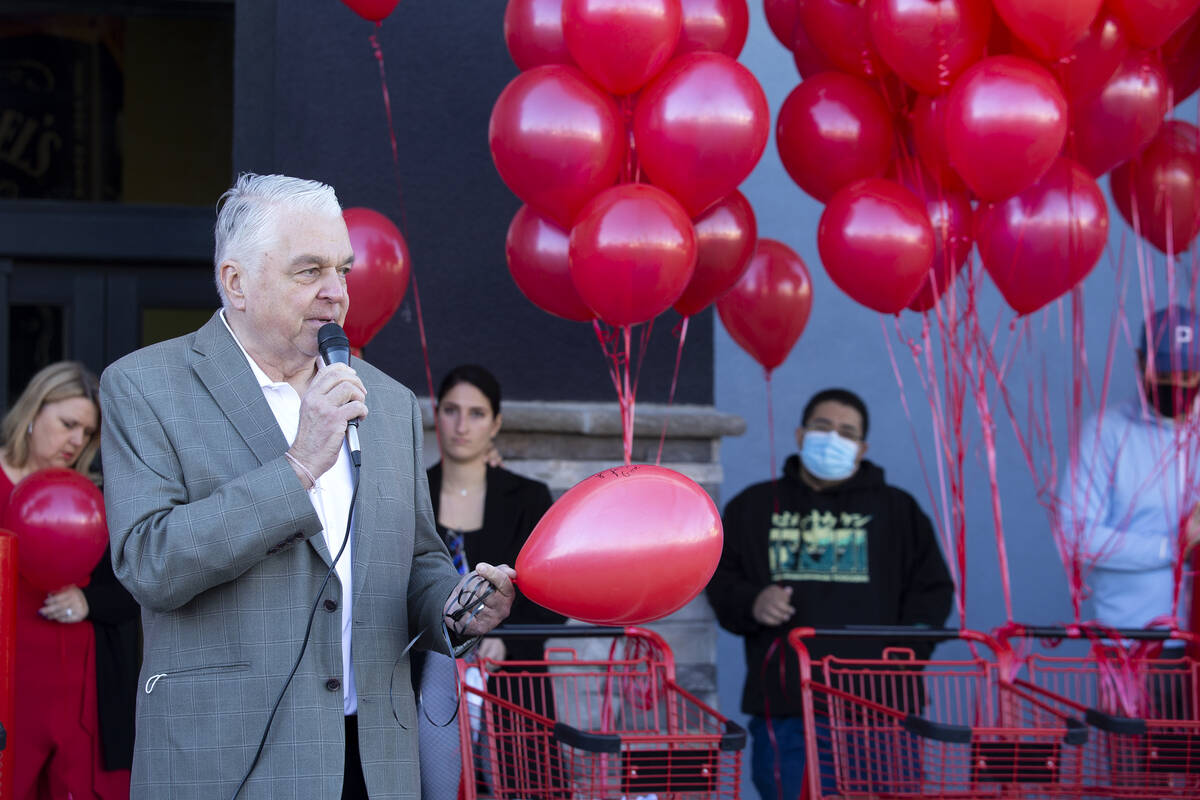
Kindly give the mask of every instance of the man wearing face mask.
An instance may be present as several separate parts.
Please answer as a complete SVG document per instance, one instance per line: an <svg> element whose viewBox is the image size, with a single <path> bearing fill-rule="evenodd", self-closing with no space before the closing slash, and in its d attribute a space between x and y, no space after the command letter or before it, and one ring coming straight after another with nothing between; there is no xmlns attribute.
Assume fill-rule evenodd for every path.
<svg viewBox="0 0 1200 800"><path fill-rule="evenodd" d="M864 458L869 417L863 400L845 389L826 389L806 404L796 436L800 451L786 460L781 480L753 485L728 502L723 516L725 536L722 558L706 592L721 626L744 638L748 670L742 696L742 710L751 715L753 781L763 800L800 797L805 761L803 721L798 667L784 637L798 626L835 627L850 625L944 625L951 608L954 587L929 520L909 493L885 484L883 469ZM813 641L809 648L815 660L831 654L846 658L879 658L887 642L866 640Z"/></svg>
<svg viewBox="0 0 1200 800"><path fill-rule="evenodd" d="M1067 542L1079 542L1079 559L1090 587L1097 620L1115 628L1141 628L1172 616L1175 603L1174 567L1200 540L1200 444L1197 434L1196 400L1200 379L1200 319L1192 310L1175 305L1157 311L1142 334L1139 350L1140 395L1085 421L1080 433L1078 458L1069 461L1061 486L1058 513Z"/></svg>

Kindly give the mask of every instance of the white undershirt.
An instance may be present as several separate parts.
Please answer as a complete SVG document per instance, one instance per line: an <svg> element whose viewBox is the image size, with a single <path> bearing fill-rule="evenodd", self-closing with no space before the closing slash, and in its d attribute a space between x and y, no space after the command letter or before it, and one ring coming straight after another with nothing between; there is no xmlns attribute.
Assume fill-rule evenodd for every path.
<svg viewBox="0 0 1200 800"><path fill-rule="evenodd" d="M353 478L348 446L343 445L334 466L317 478L317 482L307 492L323 527L323 535L331 557L336 555L344 539L353 489ZM289 445L293 443L298 432L301 398L292 386L285 381L273 382L243 347L230 327L222 309L221 318L248 362ZM357 699L351 651L352 615L352 549L349 545L336 564L336 576L342 587L341 620L344 714L357 713Z"/></svg>

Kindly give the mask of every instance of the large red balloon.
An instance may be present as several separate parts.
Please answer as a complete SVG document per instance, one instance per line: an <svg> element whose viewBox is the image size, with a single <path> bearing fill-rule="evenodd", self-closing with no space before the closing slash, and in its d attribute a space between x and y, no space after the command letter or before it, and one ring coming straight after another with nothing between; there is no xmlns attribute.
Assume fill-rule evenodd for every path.
<svg viewBox="0 0 1200 800"><path fill-rule="evenodd" d="M683 316L693 316L722 296L737 282L748 266L757 241L757 223L751 204L741 193L736 191L713 206L694 222L697 244L697 260L694 273L684 292L674 304L674 308Z"/></svg>
<svg viewBox="0 0 1200 800"><path fill-rule="evenodd" d="M945 91L960 73L983 56L987 45L992 14L990 0L876 0L869 4L869 22L872 39L882 59L907 83L923 93L936 94Z"/></svg>
<svg viewBox="0 0 1200 800"><path fill-rule="evenodd" d="M618 4L607 0L563 0L562 20L565 40L572 58L590 77L611 93L621 96L636 91L661 71L674 52L681 31L682 13L680 0L622 0Z"/></svg>
<svg viewBox="0 0 1200 800"><path fill-rule="evenodd" d="M822 202L827 202L839 188L861 178L883 176L891 162L894 148L894 132L891 115L882 97L864 79L838 72L825 72L803 81L790 94L779 111L776 140L782 162L792 179L806 192Z"/></svg>
<svg viewBox="0 0 1200 800"><path fill-rule="evenodd" d="M1140 51L1129 54L1099 94L1091 100L1071 109L1073 156L1094 175L1098 176L1139 153L1153 138L1161 126L1168 109L1168 78L1158 58L1152 54Z"/></svg>
<svg viewBox="0 0 1200 800"><path fill-rule="evenodd" d="M1187 249L1200 231L1200 133L1194 125L1178 120L1171 120L1164 124L1155 138L1138 157L1114 169L1111 174L1111 188L1113 199L1122 215L1148 241L1162 252L1181 252ZM1137 211L1137 225L1134 224L1134 207Z"/></svg>
<svg viewBox="0 0 1200 800"><path fill-rule="evenodd" d="M935 247L934 235L924 203L910 191L894 181L874 177L854 183L838 191L825 208L818 227L818 247L823 264L832 281L855 301L882 313L896 313L907 307L927 278L932 266Z"/></svg>
<svg viewBox="0 0 1200 800"><path fill-rule="evenodd" d="M675 55L701 51L718 52L736 59L742 50L748 34L749 16L747 0L681 0L682 16L682 28Z"/></svg>
<svg viewBox="0 0 1200 800"><path fill-rule="evenodd" d="M523 206L515 215L509 227L506 239L506 257L510 273L517 286L530 301L546 312L573 321L590 322L595 316L580 297L575 287L569 268L569 238L567 232L528 206Z"/></svg>
<svg viewBox="0 0 1200 800"><path fill-rule="evenodd" d="M982 262L1008 304L1020 315L1031 313L1069 291L1093 269L1102 254L1108 236L1108 214L1105 199L1098 185L1082 166L1063 157L1036 184L1008 200L982 208L977 214L976 240Z"/></svg>
<svg viewBox="0 0 1200 800"><path fill-rule="evenodd" d="M973 212L970 200L965 190L957 190L938 185L932 178L922 170L909 168L901 171L900 182L924 202L934 235L934 251L931 269L921 288L908 305L909 310L921 312L930 310L951 285L969 256L974 241Z"/></svg>
<svg viewBox="0 0 1200 800"><path fill-rule="evenodd" d="M799 0L798 5L798 23L804 27L808 37L830 62L839 69L852 74L870 78L879 78L889 73L889 69L881 57L872 39L867 16L866 0Z"/></svg>
<svg viewBox="0 0 1200 800"><path fill-rule="evenodd" d="M1120 20L1132 43L1138 47L1152 49L1161 46L1177 31L1185 25L1190 17L1200 8L1200 0L1108 0L1109 7Z"/></svg>
<svg viewBox="0 0 1200 800"><path fill-rule="evenodd" d="M946 145L946 120L945 113L948 100L945 95L936 97L921 95L916 99L910 114L910 124L913 144L919 162L935 184L953 190L966 190L966 185L949 162Z"/></svg>
<svg viewBox="0 0 1200 800"><path fill-rule="evenodd" d="M1065 55L1073 49L1091 25L1101 6L1103 0L993 0L996 10L1011 31L1033 50L1040 57L1054 59Z"/></svg>
<svg viewBox="0 0 1200 800"><path fill-rule="evenodd" d="M570 233L569 254L571 274L580 296L598 317L616 327L648 321L671 306L682 294L693 274L696 261L696 237L691 221L682 207L666 191L644 184L624 184L609 189L597 196L583 211Z"/></svg>
<svg viewBox="0 0 1200 800"><path fill-rule="evenodd" d="M19 573L31 586L46 592L53 592L71 584L84 587L109 542L103 498L98 488L79 472L64 468L52 468L35 472L21 480L12 491L2 527L12 531L19 539L18 554Z"/></svg>
<svg viewBox="0 0 1200 800"><path fill-rule="evenodd" d="M1066 135L1068 118L1066 101L1053 76L1043 67L1029 60L1013 56L998 56L985 59L972 66L956 81L949 94L946 111L946 142L951 164L972 190L983 199L995 201L1010 196L1030 186L1047 171L1059 155Z"/></svg>
<svg viewBox="0 0 1200 800"><path fill-rule="evenodd" d="M1070 53L1052 65L1069 103L1077 105L1091 99L1100 92L1124 59L1129 48L1127 37L1114 15L1106 9L1102 9L1087 32Z"/></svg>
<svg viewBox="0 0 1200 800"><path fill-rule="evenodd" d="M489 122L489 146L500 177L517 196L566 228L570 226L579 210L600 191L616 183L626 154L625 128L620 111L612 97L602 92L574 67L550 64L524 72L507 85L497 100Z"/></svg>
<svg viewBox="0 0 1200 800"><path fill-rule="evenodd" d="M519 589L533 602L576 620L603 625L631 625L660 619L686 605L701 592L716 569L724 543L720 516L710 497L697 483L679 473L663 467L639 464L606 470L588 478L571 488L546 512L519 553L515 565Z"/></svg>
<svg viewBox="0 0 1200 800"><path fill-rule="evenodd" d="M754 254L746 271L732 289L716 302L721 321L733 340L769 372L783 363L806 326L812 308L812 283L806 264L791 248L779 241L764 238L759 240Z"/></svg>
<svg viewBox="0 0 1200 800"><path fill-rule="evenodd" d="M343 0L341 1L364 19L374 22L380 22L390 15L398 4L399 0Z"/></svg>
<svg viewBox="0 0 1200 800"><path fill-rule="evenodd" d="M652 183L671 193L693 217L732 192L750 174L764 151L769 134L770 114L764 92L752 74L739 63L722 54L705 52L686 55L674 60L641 95L633 116L633 133L640 165Z"/></svg>
<svg viewBox="0 0 1200 800"><path fill-rule="evenodd" d="M763 0L765 16L770 29L779 42L787 48L791 49L795 29L798 23L799 7L799 0Z"/></svg>
<svg viewBox="0 0 1200 800"><path fill-rule="evenodd" d="M343 212L355 258L353 266L347 278L347 292L351 301L343 327L352 347L363 348L381 330L403 301L411 273L411 262L405 240L392 221L382 214L369 208L346 208Z"/></svg>
<svg viewBox="0 0 1200 800"><path fill-rule="evenodd" d="M572 64L563 34L562 17L562 0L509 0L504 14L504 37L510 55L519 69L526 70L549 64Z"/></svg>

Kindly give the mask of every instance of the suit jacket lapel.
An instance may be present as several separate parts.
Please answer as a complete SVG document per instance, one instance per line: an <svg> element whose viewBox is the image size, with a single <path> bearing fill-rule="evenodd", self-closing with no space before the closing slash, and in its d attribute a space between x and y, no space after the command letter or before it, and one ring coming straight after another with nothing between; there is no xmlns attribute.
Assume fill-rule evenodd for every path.
<svg viewBox="0 0 1200 800"><path fill-rule="evenodd" d="M363 533L374 530L374 516L380 504L382 489L378 479L375 464L380 452L364 445L359 473L358 499L355 504L352 543L354 547L352 577L354 597L361 596L370 561L370 555L373 537ZM361 442L383 442L381 438L372 436L372 416L368 416L360 421L359 430ZM372 387L366 387L369 394Z"/></svg>
<svg viewBox="0 0 1200 800"><path fill-rule="evenodd" d="M287 441L245 357L217 312L198 332L193 345L196 356L193 362L194 371L261 465L282 455L288 448ZM308 540L327 565L332 562L323 536L313 536Z"/></svg>

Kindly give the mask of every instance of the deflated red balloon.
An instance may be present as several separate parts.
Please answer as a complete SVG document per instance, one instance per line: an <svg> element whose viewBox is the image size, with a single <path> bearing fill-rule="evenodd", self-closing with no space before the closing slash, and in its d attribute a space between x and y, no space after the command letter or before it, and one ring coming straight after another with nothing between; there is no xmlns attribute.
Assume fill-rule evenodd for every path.
<svg viewBox="0 0 1200 800"><path fill-rule="evenodd" d="M808 270L802 259L788 246L776 240L763 238L759 240L748 267L736 284L716 304L722 323L735 342L769 372L783 363L806 326L812 308L812 284Z"/></svg>
<svg viewBox="0 0 1200 800"><path fill-rule="evenodd" d="M693 316L722 296L737 282L748 266L757 241L757 227L755 215L749 201L739 192L735 192L710 208L693 222L697 243L697 260L694 273L683 294L674 304L674 309L684 316Z"/></svg>
<svg viewBox="0 0 1200 800"><path fill-rule="evenodd" d="M675 55L703 51L718 52L736 59L744 46L748 34L749 14L746 0L681 0L682 18L681 32Z"/></svg>
<svg viewBox="0 0 1200 800"><path fill-rule="evenodd" d="M599 192L617 182L626 151L625 127L614 99L597 88L574 67L549 64L520 74L504 89L494 105L489 125L489 144L495 165L502 179L517 196L566 228L571 225L578 211Z"/></svg>
<svg viewBox="0 0 1200 800"><path fill-rule="evenodd" d="M342 0L342 2L363 18L372 22L380 22L390 15L398 4L399 0Z"/></svg>
<svg viewBox="0 0 1200 800"><path fill-rule="evenodd" d="M1137 47L1151 49L1161 46L1177 31L1185 25L1189 18L1200 9L1200 0L1108 0L1108 6L1120 20L1131 42Z"/></svg>
<svg viewBox="0 0 1200 800"><path fill-rule="evenodd" d="M882 313L898 313L910 303L929 275L935 247L933 230L924 205L916 195L896 182L873 177L842 188L830 201L820 219L818 231L818 247L823 264L832 281L855 301Z"/></svg>
<svg viewBox="0 0 1200 800"><path fill-rule="evenodd" d="M768 26L777 40L787 48L791 49L794 32L798 24L799 6L798 0L763 0L764 11Z"/></svg>
<svg viewBox="0 0 1200 800"><path fill-rule="evenodd" d="M822 202L827 202L839 188L861 178L882 176L893 158L894 136L892 117L883 99L866 80L837 72L825 72L803 81L790 94L780 109L776 133L776 141L782 162L792 179L806 192Z"/></svg>
<svg viewBox="0 0 1200 800"><path fill-rule="evenodd" d="M1069 53L1084 35L1094 20L1102 4L1102 0L994 0L996 11L1003 19L1010 30L1042 58L1056 59Z"/></svg>
<svg viewBox="0 0 1200 800"><path fill-rule="evenodd" d="M970 67L955 83L949 93L946 110L946 142L951 164L975 194L989 201L1004 199L1030 186L1048 170L1060 153L1067 130L1067 105L1061 90L1050 73L1036 62L1013 56L998 56L985 59Z"/></svg>
<svg viewBox="0 0 1200 800"><path fill-rule="evenodd" d="M52 468L35 472L22 479L12 490L2 526L18 537L18 569L25 581L43 592L54 592L68 585L85 586L108 543L108 537L103 498L98 488L79 472L64 468Z"/></svg>
<svg viewBox="0 0 1200 800"><path fill-rule="evenodd" d="M579 296L570 273L568 251L569 240L567 232L528 206L523 206L514 217L509 227L506 240L506 257L510 273L517 286L530 301L548 313L573 321L591 321L595 316Z"/></svg>
<svg viewBox="0 0 1200 800"><path fill-rule="evenodd" d="M510 55L519 69L526 70L549 64L571 64L571 58L564 39L562 23L562 0L509 0L504 14L504 37Z"/></svg>
<svg viewBox="0 0 1200 800"><path fill-rule="evenodd" d="M569 246L570 271L579 295L598 317L613 326L625 326L648 321L671 306L682 294L693 274L696 260L696 239L692 223L683 208L666 191L644 184L622 184L602 192L585 208L570 233Z"/></svg>
<svg viewBox="0 0 1200 800"><path fill-rule="evenodd" d="M1114 201L1125 220L1147 240L1162 252L1181 252L1187 249L1200 231L1200 133L1194 125L1178 120L1170 120L1164 124L1155 138L1136 158L1114 169L1111 174L1111 190ZM1133 210L1137 208L1136 226Z"/></svg>
<svg viewBox="0 0 1200 800"><path fill-rule="evenodd" d="M798 4L798 22L804 27L808 37L830 62L839 69L852 74L870 78L878 78L888 74L889 70L872 40L867 14L866 0L801 0Z"/></svg>
<svg viewBox="0 0 1200 800"><path fill-rule="evenodd" d="M624 95L636 91L661 71L673 54L681 31L682 13L680 0L622 0L618 4L607 0L563 0L563 27L566 44L573 59L586 74L608 91L616 95Z"/></svg>
<svg viewBox="0 0 1200 800"><path fill-rule="evenodd" d="M823 72L836 69L833 65L812 42L802 25L796 24L790 46L798 73L804 80Z"/></svg>
<svg viewBox="0 0 1200 800"><path fill-rule="evenodd" d="M931 269L921 288L908 306L910 310L922 312L932 309L938 300L949 288L965 263L973 245L973 211L969 197L964 190L955 190L940 186L922 170L903 170L899 181L924 202L934 235L934 251Z"/></svg>
<svg viewBox="0 0 1200 800"><path fill-rule="evenodd" d="M652 183L671 193L693 217L729 194L749 175L763 153L769 133L770 115L765 94L753 75L739 63L722 54L703 52L678 57L640 96L633 117L633 134L641 167Z"/></svg>
<svg viewBox="0 0 1200 800"><path fill-rule="evenodd" d="M910 123L914 148L924 172L930 176L934 184L952 190L966 190L966 185L950 164L946 144L946 122L945 111L948 102L945 95L937 96L920 95L916 100L910 114Z"/></svg>
<svg viewBox="0 0 1200 800"><path fill-rule="evenodd" d="M719 561L724 541L720 516L710 497L697 483L679 473L662 467L641 464L604 470L572 487L545 513L515 560L519 590L534 602L570 618L601 625L632 625L659 619L685 606L706 586Z"/></svg>
<svg viewBox="0 0 1200 800"><path fill-rule="evenodd" d="M1102 9L1084 35L1070 53L1051 65L1069 103L1077 105L1091 99L1100 92L1124 59L1129 47L1127 38L1115 16L1106 9Z"/></svg>
<svg viewBox="0 0 1200 800"><path fill-rule="evenodd" d="M887 65L908 84L925 94L937 94L945 91L960 73L983 56L987 45L992 14L990 0L875 0L868 4L870 33L878 52Z"/></svg>
<svg viewBox="0 0 1200 800"><path fill-rule="evenodd" d="M1156 56L1138 50L1127 57L1099 94L1091 100L1071 109L1073 156L1094 175L1098 176L1139 153L1153 138L1161 126L1168 107L1168 81L1166 73Z"/></svg>
<svg viewBox="0 0 1200 800"><path fill-rule="evenodd" d="M1108 236L1108 214L1105 199L1099 187L1083 167L1068 159L1058 160L1041 180L1015 197L980 209L977 213L976 240L982 262L1008 304L1021 316L1035 311L1069 291L1093 269L1102 254Z"/></svg>
<svg viewBox="0 0 1200 800"><path fill-rule="evenodd" d="M411 272L411 263L406 243L396 226L385 216L370 208L346 208L343 212L355 258L353 268L347 276L347 292L351 301L343 326L352 347L363 348L377 334L397 310L405 295Z"/></svg>

